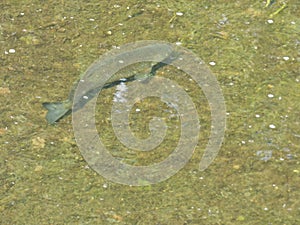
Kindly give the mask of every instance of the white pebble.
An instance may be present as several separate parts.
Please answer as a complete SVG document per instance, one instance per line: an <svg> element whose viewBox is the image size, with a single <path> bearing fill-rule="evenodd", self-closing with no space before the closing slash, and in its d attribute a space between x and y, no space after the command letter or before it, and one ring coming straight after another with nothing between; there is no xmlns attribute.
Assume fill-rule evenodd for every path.
<svg viewBox="0 0 300 225"><path fill-rule="evenodd" d="M138 108L134 111L138 112L142 111Z"/></svg>
<svg viewBox="0 0 300 225"><path fill-rule="evenodd" d="M212 66L215 66L217 64L213 61L212 61L208 63Z"/></svg>
<svg viewBox="0 0 300 225"><path fill-rule="evenodd" d="M12 54L16 52L15 49L9 49L9 51L8 52Z"/></svg>
<svg viewBox="0 0 300 225"><path fill-rule="evenodd" d="M179 16L183 16L183 13L181 12L176 12L176 15Z"/></svg>
<svg viewBox="0 0 300 225"><path fill-rule="evenodd" d="M284 56L283 58L286 62L287 60L288 62L289 58L288 56Z"/></svg>
<svg viewBox="0 0 300 225"><path fill-rule="evenodd" d="M272 94L268 94L269 99L270 98L273 98L275 96Z"/></svg>
<svg viewBox="0 0 300 225"><path fill-rule="evenodd" d="M260 115L258 114L255 115L256 118L260 118Z"/></svg>
<svg viewBox="0 0 300 225"><path fill-rule="evenodd" d="M277 127L273 124L271 124L270 123L269 128L274 129Z"/></svg>
<svg viewBox="0 0 300 225"><path fill-rule="evenodd" d="M275 22L271 19L269 19L266 21L270 24L273 24Z"/></svg>

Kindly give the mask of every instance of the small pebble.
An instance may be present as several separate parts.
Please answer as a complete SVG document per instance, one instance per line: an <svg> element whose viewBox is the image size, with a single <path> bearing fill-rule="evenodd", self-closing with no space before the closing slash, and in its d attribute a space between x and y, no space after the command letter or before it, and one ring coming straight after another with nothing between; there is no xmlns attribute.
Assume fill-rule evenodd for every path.
<svg viewBox="0 0 300 225"><path fill-rule="evenodd" d="M37 165L34 170L35 172L39 172L42 171L43 167L41 165Z"/></svg>
<svg viewBox="0 0 300 225"><path fill-rule="evenodd" d="M213 61L212 61L208 63L212 66L215 66L217 64Z"/></svg>
<svg viewBox="0 0 300 225"><path fill-rule="evenodd" d="M273 24L275 22L271 19L269 19L266 21L270 24Z"/></svg>
<svg viewBox="0 0 300 225"><path fill-rule="evenodd" d="M176 15L179 16L183 16L183 13L181 12L176 12Z"/></svg>
<svg viewBox="0 0 300 225"><path fill-rule="evenodd" d="M265 161L269 161L272 157L272 151L270 150L258 150L256 153L257 156L260 157L260 160Z"/></svg>
<svg viewBox="0 0 300 225"><path fill-rule="evenodd" d="M240 169L240 165L233 165L233 169L237 169L236 170Z"/></svg>
<svg viewBox="0 0 300 225"><path fill-rule="evenodd" d="M288 62L289 58L288 56L284 56L283 58L286 62L287 60Z"/></svg>
<svg viewBox="0 0 300 225"><path fill-rule="evenodd" d="M277 127L273 124L271 124L270 123L269 128L274 129Z"/></svg>
<svg viewBox="0 0 300 225"><path fill-rule="evenodd" d="M275 96L272 94L268 94L269 99L270 98L273 98Z"/></svg>
<svg viewBox="0 0 300 225"><path fill-rule="evenodd" d="M15 49L9 49L9 51L8 52L12 54L16 52Z"/></svg>

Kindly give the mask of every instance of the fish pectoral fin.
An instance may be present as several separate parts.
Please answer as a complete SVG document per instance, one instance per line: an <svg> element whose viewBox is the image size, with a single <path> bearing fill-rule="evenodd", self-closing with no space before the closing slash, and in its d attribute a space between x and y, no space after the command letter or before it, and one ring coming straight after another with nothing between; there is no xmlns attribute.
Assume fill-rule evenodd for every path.
<svg viewBox="0 0 300 225"><path fill-rule="evenodd" d="M70 112L71 110L67 105L65 102L58 102L50 103L46 102L42 104L48 111L46 116L46 120L51 124L55 123L57 121Z"/></svg>

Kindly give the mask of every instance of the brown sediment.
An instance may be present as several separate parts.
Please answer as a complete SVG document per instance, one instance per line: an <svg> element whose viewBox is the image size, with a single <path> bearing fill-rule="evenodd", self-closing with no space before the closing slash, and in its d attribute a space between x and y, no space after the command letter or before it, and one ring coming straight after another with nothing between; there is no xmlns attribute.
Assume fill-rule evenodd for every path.
<svg viewBox="0 0 300 225"><path fill-rule="evenodd" d="M11 93L10 89L7 87L0 87L0 95L6 95Z"/></svg>

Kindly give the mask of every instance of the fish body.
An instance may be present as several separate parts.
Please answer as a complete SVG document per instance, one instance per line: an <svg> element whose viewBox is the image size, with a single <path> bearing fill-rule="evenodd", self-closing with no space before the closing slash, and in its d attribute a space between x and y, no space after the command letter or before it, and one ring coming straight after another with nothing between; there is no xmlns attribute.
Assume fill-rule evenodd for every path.
<svg viewBox="0 0 300 225"><path fill-rule="evenodd" d="M77 100L77 102L73 102L74 96L75 91L82 77L87 74L87 77L93 80L97 78L96 72L94 71L101 69L101 63L94 63L80 78L73 86L70 92L68 99L62 102L48 102L42 103L43 107L47 109L48 111L46 115L46 119L49 124L53 124L59 120L63 117L71 113L72 110L75 111L83 107L87 102L98 94L100 90L110 88L118 85L122 83L130 82L136 80L143 80L148 79L156 74L157 70L167 65L176 59L178 55L176 52L171 52L161 61L152 66L149 72L143 73L137 73L130 76L109 82L108 82L101 86L94 85L87 93L84 93L88 100ZM95 80L91 82L96 82Z"/></svg>

